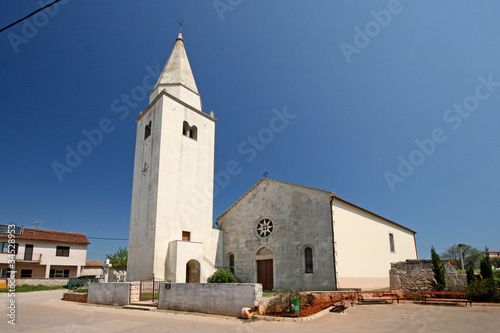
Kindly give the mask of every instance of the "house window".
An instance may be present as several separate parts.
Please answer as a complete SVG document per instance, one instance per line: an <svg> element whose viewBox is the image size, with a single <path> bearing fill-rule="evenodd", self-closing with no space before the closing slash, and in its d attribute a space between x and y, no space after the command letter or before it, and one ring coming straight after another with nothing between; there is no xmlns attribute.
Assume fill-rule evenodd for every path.
<svg viewBox="0 0 500 333"><path fill-rule="evenodd" d="M4 278L9 277L10 277L10 273L11 269L9 268L0 268L0 277Z"/></svg>
<svg viewBox="0 0 500 333"><path fill-rule="evenodd" d="M390 252L395 252L395 250L394 235L391 233L389 233L390 248Z"/></svg>
<svg viewBox="0 0 500 333"><path fill-rule="evenodd" d="M234 256L233 254L229 254L229 268L232 274L233 273L234 275Z"/></svg>
<svg viewBox="0 0 500 333"><path fill-rule="evenodd" d="M145 130L144 139L147 139L151 134L151 127L152 123L150 120L149 125L148 123L145 127Z"/></svg>
<svg viewBox="0 0 500 333"><path fill-rule="evenodd" d="M69 276L69 271L68 269L62 270L64 269L51 269L50 272L49 277L52 278L68 278Z"/></svg>
<svg viewBox="0 0 500 333"><path fill-rule="evenodd" d="M313 252L311 247L306 247L304 251L305 269L305 273L313 273Z"/></svg>
<svg viewBox="0 0 500 333"><path fill-rule="evenodd" d="M12 244L14 247L14 251L16 255L18 252L19 243L11 244L7 243L9 242L3 242L1 243L0 244L0 253L10 253L12 249ZM11 245L10 249L9 250L9 245Z"/></svg>
<svg viewBox="0 0 500 333"><path fill-rule="evenodd" d="M182 231L182 240L185 241L190 241L190 232L186 231Z"/></svg>
<svg viewBox="0 0 500 333"><path fill-rule="evenodd" d="M60 256L69 257L69 252L70 248L66 246L57 246L56 251L56 256Z"/></svg>
<svg viewBox="0 0 500 333"><path fill-rule="evenodd" d="M31 278L32 276L32 270L30 269L22 269L21 272L21 278Z"/></svg>
<svg viewBox="0 0 500 333"><path fill-rule="evenodd" d="M195 140L197 140L197 127L195 126L189 126L188 122L184 120L183 125L183 135Z"/></svg>

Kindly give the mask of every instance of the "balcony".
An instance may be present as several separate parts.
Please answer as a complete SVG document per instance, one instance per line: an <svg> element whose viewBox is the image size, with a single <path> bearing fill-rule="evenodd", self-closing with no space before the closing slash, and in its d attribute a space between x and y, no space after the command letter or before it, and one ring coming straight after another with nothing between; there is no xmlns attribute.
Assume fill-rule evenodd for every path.
<svg viewBox="0 0 500 333"><path fill-rule="evenodd" d="M17 261L15 262L34 263L40 263L42 259L42 254L33 254L29 255L28 253L24 254L17 254L15 260Z"/></svg>

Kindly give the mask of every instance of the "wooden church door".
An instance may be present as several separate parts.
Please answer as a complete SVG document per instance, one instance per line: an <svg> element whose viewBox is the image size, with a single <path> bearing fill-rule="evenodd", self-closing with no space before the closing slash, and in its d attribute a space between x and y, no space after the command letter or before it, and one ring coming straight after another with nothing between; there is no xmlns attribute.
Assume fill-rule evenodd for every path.
<svg viewBox="0 0 500 333"><path fill-rule="evenodd" d="M273 259L268 259L266 260L258 260L257 263L257 267L258 283L261 283L262 285L263 290L272 290L273 288Z"/></svg>

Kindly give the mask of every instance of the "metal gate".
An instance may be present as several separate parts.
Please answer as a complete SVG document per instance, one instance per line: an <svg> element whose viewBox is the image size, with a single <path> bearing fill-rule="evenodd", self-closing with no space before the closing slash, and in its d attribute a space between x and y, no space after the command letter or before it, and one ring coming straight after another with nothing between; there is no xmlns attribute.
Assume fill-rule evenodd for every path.
<svg viewBox="0 0 500 333"><path fill-rule="evenodd" d="M164 280L163 279L155 278L153 275L153 278L148 280L144 280L140 281L140 301L145 301L150 300L153 302L158 299L159 293L159 286L160 282L164 282Z"/></svg>

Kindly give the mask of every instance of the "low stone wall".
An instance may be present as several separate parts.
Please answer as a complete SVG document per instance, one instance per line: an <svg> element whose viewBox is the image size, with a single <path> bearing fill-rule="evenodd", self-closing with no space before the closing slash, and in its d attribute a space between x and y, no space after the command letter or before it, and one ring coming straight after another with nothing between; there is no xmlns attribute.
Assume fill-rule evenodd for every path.
<svg viewBox="0 0 500 333"><path fill-rule="evenodd" d="M128 305L130 300L130 283L92 283L89 285L88 296L88 303L96 304L115 305Z"/></svg>
<svg viewBox="0 0 500 333"><path fill-rule="evenodd" d="M136 281L138 282L130 282L130 303L137 302L141 301L140 300L140 281Z"/></svg>
<svg viewBox="0 0 500 333"><path fill-rule="evenodd" d="M432 270L432 259L420 259L418 260L409 260L393 263L391 263L391 269L389 273L391 290L402 290L405 295L409 294L432 289L429 279L434 279L434 274ZM455 268L450 263L450 259L441 259L442 263L444 264L447 287L458 288L466 284L466 274L458 274Z"/></svg>
<svg viewBox="0 0 500 333"><path fill-rule="evenodd" d="M69 278L16 278L16 286L20 286L24 285L33 286L41 285L46 286L65 286L68 284Z"/></svg>
<svg viewBox="0 0 500 333"><path fill-rule="evenodd" d="M63 294L63 299L67 301L71 301L78 302L87 303L88 299L88 295L89 294L85 293L67 292Z"/></svg>
<svg viewBox="0 0 500 333"><path fill-rule="evenodd" d="M215 283L160 283L160 291L158 305L158 309L173 310L214 314L240 317L242 307L258 307L262 299L262 284L243 283L239 284L235 283L225 283L221 284Z"/></svg>

